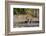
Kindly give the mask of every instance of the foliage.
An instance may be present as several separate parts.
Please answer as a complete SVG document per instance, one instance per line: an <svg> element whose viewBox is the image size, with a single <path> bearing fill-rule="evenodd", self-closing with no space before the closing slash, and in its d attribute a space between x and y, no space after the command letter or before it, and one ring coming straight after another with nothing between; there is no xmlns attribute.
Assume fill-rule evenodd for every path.
<svg viewBox="0 0 46 36"><path fill-rule="evenodd" d="M16 15L21 14L26 14L25 9L23 8L14 8L13 11L15 16L16 13Z"/></svg>
<svg viewBox="0 0 46 36"><path fill-rule="evenodd" d="M28 8L13 8L13 11L14 15L18 15L23 14L24 15L25 14L29 14L33 16L33 17L37 17L37 9L35 9L35 13L34 14L34 9Z"/></svg>

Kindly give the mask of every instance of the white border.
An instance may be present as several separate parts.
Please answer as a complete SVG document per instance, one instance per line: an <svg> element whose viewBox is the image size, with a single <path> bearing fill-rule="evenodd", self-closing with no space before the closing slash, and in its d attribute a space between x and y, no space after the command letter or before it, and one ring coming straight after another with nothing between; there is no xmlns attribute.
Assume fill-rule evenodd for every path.
<svg viewBox="0 0 46 36"><path fill-rule="evenodd" d="M42 30L42 6L38 6L28 5L10 5L10 30L11 32L22 31L33 31ZM39 27L30 27L26 28L28 27L22 28L13 28L13 8L28 8L39 9Z"/></svg>

